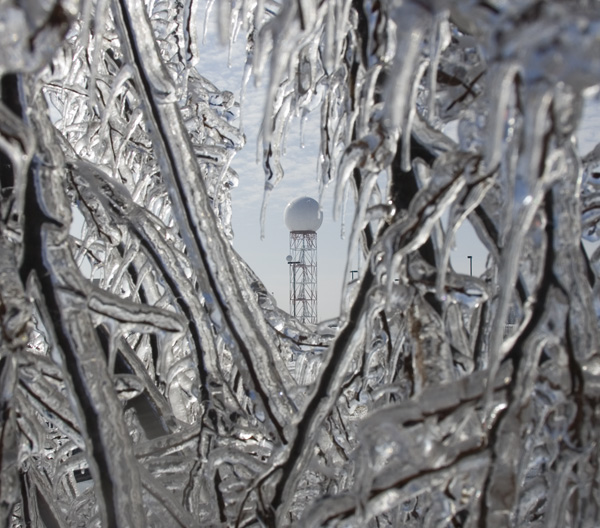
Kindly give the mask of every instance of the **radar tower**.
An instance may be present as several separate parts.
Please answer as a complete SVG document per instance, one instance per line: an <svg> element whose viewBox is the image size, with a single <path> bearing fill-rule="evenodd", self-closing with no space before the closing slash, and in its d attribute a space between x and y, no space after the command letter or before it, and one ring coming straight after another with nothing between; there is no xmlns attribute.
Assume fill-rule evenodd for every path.
<svg viewBox="0 0 600 528"><path fill-rule="evenodd" d="M317 201L309 197L301 197L290 202L287 206L284 213L284 220L290 232L290 250L287 260L289 267L290 289L290 314L298 318L301 322L315 324L317 320L317 232L322 222L322 214Z"/></svg>

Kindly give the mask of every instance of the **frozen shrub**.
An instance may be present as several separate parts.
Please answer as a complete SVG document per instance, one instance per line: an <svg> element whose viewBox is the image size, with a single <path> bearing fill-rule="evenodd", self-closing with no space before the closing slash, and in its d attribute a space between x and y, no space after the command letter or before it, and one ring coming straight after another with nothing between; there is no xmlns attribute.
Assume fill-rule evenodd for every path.
<svg viewBox="0 0 600 528"><path fill-rule="evenodd" d="M229 163L245 142L235 119L237 103L196 70L197 2L121 0L25 2L7 1L0 8L0 519L2 526L404 526L408 527L595 526L600 522L598 469L600 374L598 351L598 288L600 253L596 250L599 147L582 155L575 140L584 103L600 85L600 7L595 1L424 1L221 2L218 9L223 35L245 34L248 41L248 73L269 76L263 133L266 190L272 189L283 176L279 160L283 135L290 117L319 105L321 112L321 181L335 186L337 210L349 194L357 204L348 253L362 252L368 265L347 293L337 329L302 326L274 305L260 281L231 248L231 190L238 180ZM477 277L456 272L449 261L455 234L462 224L470 224L488 253L485 272Z"/></svg>

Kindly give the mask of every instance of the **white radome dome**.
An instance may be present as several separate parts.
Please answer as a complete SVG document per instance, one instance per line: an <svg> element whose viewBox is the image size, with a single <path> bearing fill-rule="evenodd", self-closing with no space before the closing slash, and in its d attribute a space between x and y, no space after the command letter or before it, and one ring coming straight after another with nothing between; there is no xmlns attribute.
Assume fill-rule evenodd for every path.
<svg viewBox="0 0 600 528"><path fill-rule="evenodd" d="M284 213L284 220L287 227L290 231L295 232L309 231L316 232L322 224L323 216L317 201L309 197L301 197L293 200L286 206Z"/></svg>

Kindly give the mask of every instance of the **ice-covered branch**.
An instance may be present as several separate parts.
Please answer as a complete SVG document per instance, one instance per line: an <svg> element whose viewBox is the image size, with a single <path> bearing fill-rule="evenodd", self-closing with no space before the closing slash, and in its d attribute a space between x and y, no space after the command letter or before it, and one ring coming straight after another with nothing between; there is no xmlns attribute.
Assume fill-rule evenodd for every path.
<svg viewBox="0 0 600 528"><path fill-rule="evenodd" d="M202 4L196 1L88 0L80 4L58 0L34 6L10 1L0 7L0 182L0 522L13 528L35 525L62 526L593 526L600 522L597 403L600 394L598 303L600 276L598 147L578 147L583 108L598 123L596 92L600 83L598 2L369 1L219 1L219 25L227 41L246 33L248 56L244 78L267 76L262 141L267 192L285 177L282 160L286 132L292 117L321 112L320 183L334 187L336 212L355 199L348 262L360 251L365 266L344 291L339 320L318 326L304 325L277 307L271 294L231 246L231 192L237 179L230 162L245 143L232 93L216 87L198 66L196 27ZM476 272L456 264L454 243L469 226L472 248L481 248Z"/></svg>

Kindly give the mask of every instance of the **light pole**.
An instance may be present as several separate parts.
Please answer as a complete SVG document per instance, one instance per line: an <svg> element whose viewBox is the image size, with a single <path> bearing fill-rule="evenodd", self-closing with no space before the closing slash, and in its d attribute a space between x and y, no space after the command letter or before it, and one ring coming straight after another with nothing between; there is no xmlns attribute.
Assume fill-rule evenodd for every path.
<svg viewBox="0 0 600 528"><path fill-rule="evenodd" d="M470 274L472 277L472 261L473 257L471 256L466 257L469 259L470 263Z"/></svg>
<svg viewBox="0 0 600 528"><path fill-rule="evenodd" d="M290 267L291 265L293 281L292 296L291 300L293 305L293 316L296 317L296 266L302 262L300 261L293 261L291 255L287 255L286 259Z"/></svg>

